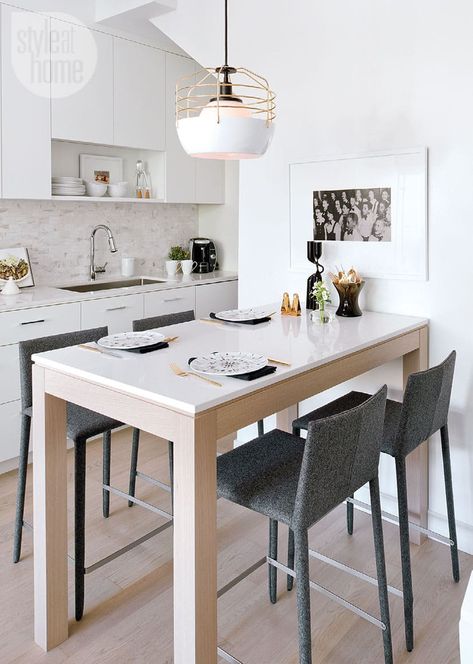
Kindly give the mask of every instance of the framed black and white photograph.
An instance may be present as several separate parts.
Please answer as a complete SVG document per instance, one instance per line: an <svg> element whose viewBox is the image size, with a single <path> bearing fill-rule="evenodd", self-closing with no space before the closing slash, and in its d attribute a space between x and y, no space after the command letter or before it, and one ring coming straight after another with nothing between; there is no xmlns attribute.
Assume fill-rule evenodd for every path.
<svg viewBox="0 0 473 664"><path fill-rule="evenodd" d="M391 186L370 188L319 190L312 192L313 225L313 240L323 242L329 241L387 242L391 242L392 211L391 206Z"/></svg>
<svg viewBox="0 0 473 664"><path fill-rule="evenodd" d="M14 248L0 249L0 285L6 283L9 279L13 279L20 288L34 286L34 280L31 265L27 248L23 247L16 247Z"/></svg>
<svg viewBox="0 0 473 664"><path fill-rule="evenodd" d="M323 243L323 264L332 269L337 265L348 267L354 264L366 278L426 280L428 276L427 190L427 151L425 146L400 150L388 150L380 152L321 157L310 162L290 163L289 168L290 229L290 270L306 274L309 267L306 254L307 240L315 240Z"/></svg>

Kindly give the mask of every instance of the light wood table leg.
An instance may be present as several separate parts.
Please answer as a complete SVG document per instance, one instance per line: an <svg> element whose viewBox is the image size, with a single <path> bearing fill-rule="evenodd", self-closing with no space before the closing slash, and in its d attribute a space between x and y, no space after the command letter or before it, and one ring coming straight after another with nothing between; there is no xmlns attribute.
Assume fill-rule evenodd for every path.
<svg viewBox="0 0 473 664"><path fill-rule="evenodd" d="M66 403L45 393L45 370L35 366L33 370L33 413L34 519L34 594L35 642L45 650L50 650L68 638L67 516L66 416Z"/></svg>
<svg viewBox="0 0 473 664"><path fill-rule="evenodd" d="M217 437L215 416L203 416L195 419L183 417L178 436L174 442L174 664L216 664L217 658L217 550L216 527L216 447Z"/></svg>
<svg viewBox="0 0 473 664"><path fill-rule="evenodd" d="M408 493L409 515L409 520L425 528L428 524L428 499L429 447L427 441L411 453L406 460ZM403 373L404 387L410 373L427 369L429 365L428 354L428 328L421 328L420 333L420 342L419 349L404 356L403 361ZM427 537L411 528L410 535L410 541L415 544L421 544Z"/></svg>
<svg viewBox="0 0 473 664"><path fill-rule="evenodd" d="M280 429L280 430L292 433L292 424L293 420L297 418L299 413L299 406L300 405L296 404L280 412L276 413L276 428Z"/></svg>

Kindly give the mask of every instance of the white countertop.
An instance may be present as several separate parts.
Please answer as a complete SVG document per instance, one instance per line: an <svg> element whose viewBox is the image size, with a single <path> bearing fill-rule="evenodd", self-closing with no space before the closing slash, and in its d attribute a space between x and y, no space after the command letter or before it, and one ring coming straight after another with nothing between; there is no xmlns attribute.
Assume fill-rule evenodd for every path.
<svg viewBox="0 0 473 664"><path fill-rule="evenodd" d="M297 318L275 315L271 322L254 326L227 324L214 324L197 321L167 327L161 331L170 336L179 335L179 339L171 344L169 348L142 355L122 352L123 360L75 347L39 354L33 358L39 365L96 383L189 414L198 413L281 380L308 370L418 328L429 323L426 319L401 315L366 312L359 318L337 318L333 323L323 326L313 324L305 314ZM269 357L289 362L289 367L279 366L276 373L250 382L226 377L216 378L224 387L216 387L192 377L183 378L174 375L169 366L173 361L186 370L188 358L208 352L237 350L263 353Z"/></svg>
<svg viewBox="0 0 473 664"><path fill-rule="evenodd" d="M92 292L78 293L71 291L62 290L57 286L38 286L21 289L19 294L6 296L0 295L0 313L43 306L69 303L113 297L165 290L191 286L216 283L226 281L232 281L238 278L237 273L220 271L206 274L193 274L185 276L168 277L162 274L146 275L139 275L130 278L166 279L166 283L157 283L140 286L119 288ZM101 275L94 283L129 279L120 275ZM59 284L63 286L72 286L87 283L85 280L81 282Z"/></svg>

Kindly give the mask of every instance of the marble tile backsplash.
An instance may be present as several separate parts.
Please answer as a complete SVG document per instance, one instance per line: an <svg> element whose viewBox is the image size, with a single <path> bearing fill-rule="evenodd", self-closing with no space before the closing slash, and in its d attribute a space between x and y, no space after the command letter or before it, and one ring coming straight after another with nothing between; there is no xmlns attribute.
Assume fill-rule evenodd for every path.
<svg viewBox="0 0 473 664"><path fill-rule="evenodd" d="M99 232L96 237L96 263L100 265L108 261L107 276L120 275L122 256L134 256L137 260L137 273L145 274L163 271L165 259L170 246L176 244L187 245L189 239L198 235L198 216L197 207L193 205L123 203L98 203L90 202L3 200L0 204L0 248L23 246L28 248L36 285L45 285L87 279L89 267L89 236L96 224L105 224L110 227L115 238L118 250L114 255L109 252L105 233Z"/></svg>

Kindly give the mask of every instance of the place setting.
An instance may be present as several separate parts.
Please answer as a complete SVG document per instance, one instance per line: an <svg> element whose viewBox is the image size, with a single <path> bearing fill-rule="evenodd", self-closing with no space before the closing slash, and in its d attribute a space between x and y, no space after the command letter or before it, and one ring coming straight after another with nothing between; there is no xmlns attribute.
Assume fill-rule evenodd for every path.
<svg viewBox="0 0 473 664"><path fill-rule="evenodd" d="M200 319L203 323L232 324L256 325L270 322L277 311L272 311L268 308L256 307L251 308L226 310L215 313L211 312L208 319Z"/></svg>
<svg viewBox="0 0 473 664"><path fill-rule="evenodd" d="M287 361L271 358L259 353L239 351L232 351L222 352L217 351L189 358L187 370L182 369L173 363L169 366L176 375L183 377L193 377L203 380L216 386L223 386L213 377L228 377L248 381L252 381L273 374L279 366L291 366Z"/></svg>
<svg viewBox="0 0 473 664"><path fill-rule="evenodd" d="M100 353L106 356L122 359L128 356L122 352L133 354L145 354L168 348L169 344L177 340L177 336L170 337L154 331L144 331L142 332L128 332L109 335L101 338L94 344L82 344L78 347L87 350Z"/></svg>

